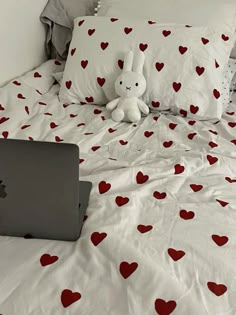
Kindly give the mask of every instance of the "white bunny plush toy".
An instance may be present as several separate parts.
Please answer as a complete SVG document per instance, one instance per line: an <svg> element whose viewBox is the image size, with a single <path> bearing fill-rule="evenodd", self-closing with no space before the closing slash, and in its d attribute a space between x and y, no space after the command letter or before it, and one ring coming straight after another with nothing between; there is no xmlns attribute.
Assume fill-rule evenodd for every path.
<svg viewBox="0 0 236 315"><path fill-rule="evenodd" d="M125 57L124 63L123 70L122 74L116 79L115 84L115 91L120 97L113 100L109 102L106 106L107 110L112 112L111 115L112 119L117 122L123 121L137 123L141 118L141 112L147 115L149 112L149 107L138 97L142 96L146 89L146 82L145 78L143 74L143 68L145 57L142 51L139 52L138 57L134 66L133 65L133 53L131 50Z"/></svg>

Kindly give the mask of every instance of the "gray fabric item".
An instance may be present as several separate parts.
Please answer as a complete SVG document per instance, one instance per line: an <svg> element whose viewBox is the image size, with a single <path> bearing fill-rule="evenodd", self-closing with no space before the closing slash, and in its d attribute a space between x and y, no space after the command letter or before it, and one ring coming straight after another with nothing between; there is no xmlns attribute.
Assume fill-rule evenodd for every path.
<svg viewBox="0 0 236 315"><path fill-rule="evenodd" d="M45 8L40 17L42 23L46 24L48 29L47 31L46 46L48 56L52 58L67 59L68 49L72 37L72 33L74 24L74 19L79 16L94 15L94 11L97 4L98 0L49 0Z"/></svg>

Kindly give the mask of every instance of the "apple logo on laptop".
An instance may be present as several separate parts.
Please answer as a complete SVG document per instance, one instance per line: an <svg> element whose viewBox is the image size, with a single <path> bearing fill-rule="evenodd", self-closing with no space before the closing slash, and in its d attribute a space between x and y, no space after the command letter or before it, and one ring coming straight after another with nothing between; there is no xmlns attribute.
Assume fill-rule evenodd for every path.
<svg viewBox="0 0 236 315"><path fill-rule="evenodd" d="M0 198L6 198L7 196L7 192L5 190L6 186L2 184L2 180L0 180Z"/></svg>

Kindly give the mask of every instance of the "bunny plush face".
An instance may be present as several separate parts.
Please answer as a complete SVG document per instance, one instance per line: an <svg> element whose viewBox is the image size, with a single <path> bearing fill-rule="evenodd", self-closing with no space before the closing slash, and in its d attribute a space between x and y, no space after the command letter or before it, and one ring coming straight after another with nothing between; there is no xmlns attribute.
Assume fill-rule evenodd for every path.
<svg viewBox="0 0 236 315"><path fill-rule="evenodd" d="M116 92L119 96L124 97L130 98L131 97L138 97L142 96L146 89L146 81L143 75L142 74L128 71L125 71L118 77L115 83L115 88Z"/></svg>

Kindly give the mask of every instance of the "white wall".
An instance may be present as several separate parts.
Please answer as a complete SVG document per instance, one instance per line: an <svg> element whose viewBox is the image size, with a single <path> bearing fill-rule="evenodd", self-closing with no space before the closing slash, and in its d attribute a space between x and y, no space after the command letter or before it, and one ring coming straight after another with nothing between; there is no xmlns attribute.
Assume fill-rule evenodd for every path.
<svg viewBox="0 0 236 315"><path fill-rule="evenodd" d="M47 0L0 0L0 87L4 84L15 77L20 75L32 69L42 63L46 58L44 46L45 38L45 29L39 19L39 17L47 2Z"/></svg>

